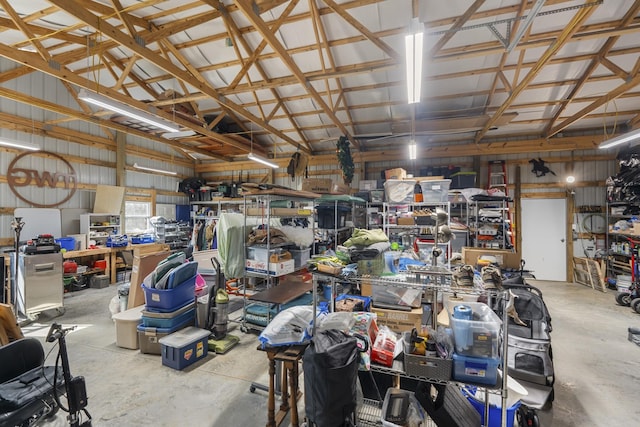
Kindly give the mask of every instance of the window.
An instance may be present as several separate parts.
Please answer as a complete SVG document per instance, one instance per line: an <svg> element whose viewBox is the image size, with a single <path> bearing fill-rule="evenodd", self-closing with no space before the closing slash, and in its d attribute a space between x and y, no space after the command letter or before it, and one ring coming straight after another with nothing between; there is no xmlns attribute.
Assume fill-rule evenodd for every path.
<svg viewBox="0 0 640 427"><path fill-rule="evenodd" d="M125 233L130 234L142 233L148 231L150 227L149 224L149 219L151 216L151 203L147 202L131 201L125 201Z"/></svg>

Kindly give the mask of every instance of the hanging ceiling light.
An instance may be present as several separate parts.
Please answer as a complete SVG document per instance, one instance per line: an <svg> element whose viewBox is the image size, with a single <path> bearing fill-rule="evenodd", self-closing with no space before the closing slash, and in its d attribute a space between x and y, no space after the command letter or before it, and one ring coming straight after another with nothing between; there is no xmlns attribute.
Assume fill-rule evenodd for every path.
<svg viewBox="0 0 640 427"><path fill-rule="evenodd" d="M414 17L411 24L411 34L405 36L405 52L408 99L409 104L420 102L421 96L422 69L423 59L423 33L421 29L422 24Z"/></svg>
<svg viewBox="0 0 640 427"><path fill-rule="evenodd" d="M415 160L417 157L417 145L415 141L415 140L412 139L409 144L408 146L409 152L409 159L411 160Z"/></svg>
<svg viewBox="0 0 640 427"><path fill-rule="evenodd" d="M112 111L170 132L177 132L180 130L177 124L165 120L161 118L112 100L102 95L82 89L78 94L78 98L84 101L105 109Z"/></svg>
<svg viewBox="0 0 640 427"><path fill-rule="evenodd" d="M18 148L23 149L35 151L40 150L40 146L27 142L21 142L4 139L0 139L0 145L14 148Z"/></svg>
<svg viewBox="0 0 640 427"><path fill-rule="evenodd" d="M151 172L170 175L175 176L177 175L177 172L173 171L169 171L167 170L148 167L138 165L137 163L134 163L133 166L136 169Z"/></svg>
<svg viewBox="0 0 640 427"><path fill-rule="evenodd" d="M251 153L248 154L248 159L262 164L275 169L280 167L278 165L268 160L256 155L251 152Z"/></svg>
<svg viewBox="0 0 640 427"><path fill-rule="evenodd" d="M598 148L603 149L609 148L629 142L631 142L640 139L640 129L637 129L630 132L621 135L614 138L609 139L600 143Z"/></svg>

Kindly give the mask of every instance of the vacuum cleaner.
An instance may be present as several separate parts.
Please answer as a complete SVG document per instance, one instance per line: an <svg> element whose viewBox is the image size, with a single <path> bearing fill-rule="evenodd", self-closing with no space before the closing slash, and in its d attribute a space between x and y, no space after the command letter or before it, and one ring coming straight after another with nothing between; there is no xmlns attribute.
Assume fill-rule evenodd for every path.
<svg viewBox="0 0 640 427"><path fill-rule="evenodd" d="M229 319L229 297L226 290L225 279L218 261L214 256L211 260L216 272L216 276L215 285L210 288L208 293L206 313L206 329L211 331L211 336L208 341L209 350L222 355L235 346L239 341L239 337L227 334Z"/></svg>

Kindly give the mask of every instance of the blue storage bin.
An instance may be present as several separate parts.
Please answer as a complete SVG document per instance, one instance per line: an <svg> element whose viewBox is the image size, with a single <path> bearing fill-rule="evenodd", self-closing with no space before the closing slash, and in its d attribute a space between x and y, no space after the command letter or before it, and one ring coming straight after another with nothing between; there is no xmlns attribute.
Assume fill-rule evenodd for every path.
<svg viewBox="0 0 640 427"><path fill-rule="evenodd" d="M475 383L494 386L497 381L497 370L500 364L500 358L486 358L465 356L453 353L453 379L459 381L469 383Z"/></svg>
<svg viewBox="0 0 640 427"><path fill-rule="evenodd" d="M489 418L488 427L501 427L501 408L490 404L489 409ZM468 400L480 415L481 419L481 424L485 425L484 415L485 413L485 407L484 402L478 401L468 393L468 391L463 388L463 392ZM507 409L506 416L506 427L513 427L514 424L515 414L521 404L520 400Z"/></svg>
<svg viewBox="0 0 640 427"><path fill-rule="evenodd" d="M189 327L160 339L162 359L162 364L177 370L181 370L206 357L208 353L208 345L207 340L210 335L210 331L194 327Z"/></svg>
<svg viewBox="0 0 640 427"><path fill-rule="evenodd" d="M150 311L161 312L171 312L176 310L191 301L195 301L195 287L196 275L174 287L169 289L161 289L149 288L142 284L142 288L144 292L146 308Z"/></svg>
<svg viewBox="0 0 640 427"><path fill-rule="evenodd" d="M153 243L155 240L154 236L150 235L142 235L140 236L132 236L131 241L132 244L140 244Z"/></svg>
<svg viewBox="0 0 640 427"><path fill-rule="evenodd" d="M55 239L55 242L60 245L61 249L64 249L68 251L74 251L75 249L75 238L73 237L63 237Z"/></svg>
<svg viewBox="0 0 640 427"><path fill-rule="evenodd" d="M195 322L196 311L195 304L191 302L175 311L168 313L159 313L151 311L142 311L142 324L146 327L171 328L184 323L188 320Z"/></svg>

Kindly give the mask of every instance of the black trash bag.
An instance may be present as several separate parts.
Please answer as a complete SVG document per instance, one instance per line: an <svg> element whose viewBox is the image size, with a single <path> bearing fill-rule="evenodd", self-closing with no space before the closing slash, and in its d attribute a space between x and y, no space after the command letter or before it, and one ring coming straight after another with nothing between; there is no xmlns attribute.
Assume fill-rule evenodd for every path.
<svg viewBox="0 0 640 427"><path fill-rule="evenodd" d="M313 337L303 356L303 363L305 398L305 411L307 418L318 427L334 427L349 425L347 420L352 417L356 409L357 401L357 394L356 385L359 362L359 351L356 338L337 330L327 330L318 333Z"/></svg>

